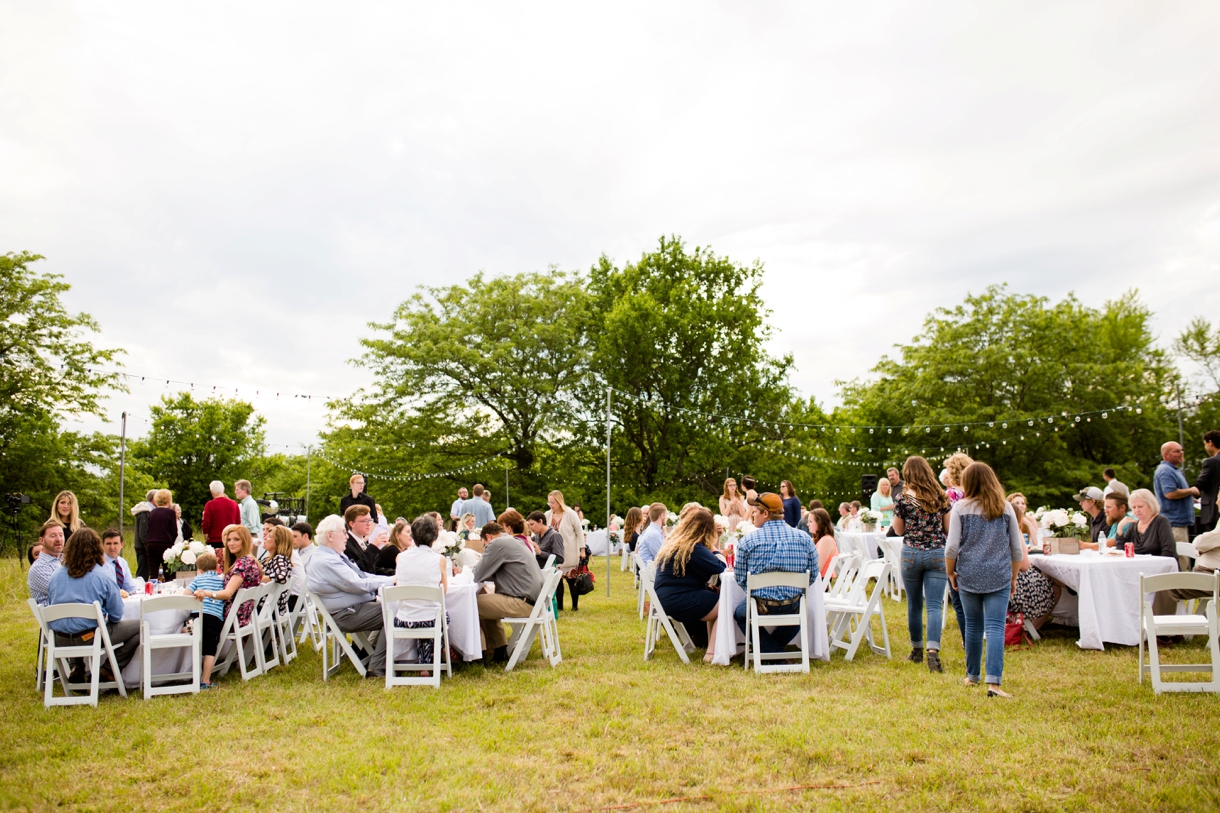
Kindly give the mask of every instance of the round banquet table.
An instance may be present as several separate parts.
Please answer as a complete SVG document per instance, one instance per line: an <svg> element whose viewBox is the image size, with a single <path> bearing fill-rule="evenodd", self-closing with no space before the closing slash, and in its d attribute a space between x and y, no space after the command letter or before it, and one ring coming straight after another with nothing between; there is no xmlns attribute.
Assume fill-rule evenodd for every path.
<svg viewBox="0 0 1220 813"><path fill-rule="evenodd" d="M151 667L154 675L178 673L189 670L190 652L187 648L154 649L151 658ZM164 610L149 615L150 630L153 635L170 634L180 631L190 614L184 610ZM135 637L123 645L137 647L136 654L122 671L122 675L125 685L130 688L140 687L142 680L143 655L140 650L140 637ZM123 620L140 620L142 603L145 595L141 593L132 595L123 601L124 609Z"/></svg>
<svg viewBox="0 0 1220 813"><path fill-rule="evenodd" d="M1150 575L1178 572L1177 559L1168 557L1141 555L1130 558L1120 555L1100 555L1092 550L1075 555L1030 555L1032 566L1076 591L1078 596L1072 596L1065 591L1054 611L1054 618L1070 623L1074 614L1081 633L1076 645L1083 649L1104 650L1104 643L1134 646L1140 643L1139 574ZM1151 593L1143 599L1150 600Z"/></svg>
<svg viewBox="0 0 1220 813"><path fill-rule="evenodd" d="M617 541L617 532L614 540L608 539L607 531L603 529L589 532L586 535L586 545L589 547L591 555L596 556L608 555L610 551L610 544Z"/></svg>
<svg viewBox="0 0 1220 813"><path fill-rule="evenodd" d="M714 656L712 662L717 665L728 666L733 656L744 649L745 636L738 626L732 613L745 597L744 590L736 583L733 569L727 569L720 575L720 592ZM823 584L819 574L807 592L808 627L810 634L810 658L829 662L830 656L826 616L823 599Z"/></svg>
<svg viewBox="0 0 1220 813"><path fill-rule="evenodd" d="M885 531L872 532L839 531L836 536L836 540L841 552L863 552L871 559L877 559L880 555L879 550L880 542L885 536Z"/></svg>
<svg viewBox="0 0 1220 813"><path fill-rule="evenodd" d="M445 607L449 617L448 628L450 646L466 661L482 659L482 651L477 600L478 585L474 583L471 572L467 570L451 578L445 598ZM395 644L394 661L405 662L414 660L416 647L414 642L400 640Z"/></svg>

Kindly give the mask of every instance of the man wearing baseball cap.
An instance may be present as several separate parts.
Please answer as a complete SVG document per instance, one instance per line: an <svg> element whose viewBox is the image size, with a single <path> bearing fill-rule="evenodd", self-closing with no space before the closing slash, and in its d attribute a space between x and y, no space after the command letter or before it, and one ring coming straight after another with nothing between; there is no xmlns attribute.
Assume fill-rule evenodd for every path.
<svg viewBox="0 0 1220 813"><path fill-rule="evenodd" d="M772 572L808 573L811 585L819 572L818 555L811 536L787 525L784 519L782 498L774 493L752 494L747 501L751 509L751 521L758 530L744 537L738 544L734 569L735 577L740 587L746 591L748 575ZM802 590L794 587L776 586L757 590L754 594L760 614L791 614L798 611ZM781 652L799 631L799 627L783 626L770 633L764 628L760 630L760 648L762 652ZM739 628L748 636L751 632L746 629L746 597L735 609L734 617Z"/></svg>
<svg viewBox="0 0 1220 813"><path fill-rule="evenodd" d="M1098 549L1097 541L1099 533L1104 536L1108 536L1109 524L1105 512L1104 494L1101 489L1094 487L1086 487L1073 497L1081 505L1081 509L1090 516L1090 538L1084 546L1090 549Z"/></svg>

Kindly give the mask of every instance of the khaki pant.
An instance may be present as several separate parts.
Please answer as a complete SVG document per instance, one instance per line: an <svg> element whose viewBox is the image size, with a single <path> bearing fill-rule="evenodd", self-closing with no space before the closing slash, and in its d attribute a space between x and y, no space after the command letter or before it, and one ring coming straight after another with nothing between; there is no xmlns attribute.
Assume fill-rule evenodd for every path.
<svg viewBox="0 0 1220 813"><path fill-rule="evenodd" d="M484 651L493 651L500 647L507 646L508 638L500 619L507 617L528 617L533 609L533 604L516 597L480 593L477 600Z"/></svg>

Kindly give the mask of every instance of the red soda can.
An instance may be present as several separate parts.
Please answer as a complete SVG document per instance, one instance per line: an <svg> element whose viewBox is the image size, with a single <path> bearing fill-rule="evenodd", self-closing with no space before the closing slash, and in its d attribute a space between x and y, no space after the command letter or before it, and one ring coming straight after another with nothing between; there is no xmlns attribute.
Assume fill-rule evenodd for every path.
<svg viewBox="0 0 1220 813"><path fill-rule="evenodd" d="M1125 558L1134 558L1134 546L1132 542L1127 542L1124 546Z"/></svg>
<svg viewBox="0 0 1220 813"><path fill-rule="evenodd" d="M145 581L145 594L149 596L153 595L153 590L154 586L151 581Z"/></svg>

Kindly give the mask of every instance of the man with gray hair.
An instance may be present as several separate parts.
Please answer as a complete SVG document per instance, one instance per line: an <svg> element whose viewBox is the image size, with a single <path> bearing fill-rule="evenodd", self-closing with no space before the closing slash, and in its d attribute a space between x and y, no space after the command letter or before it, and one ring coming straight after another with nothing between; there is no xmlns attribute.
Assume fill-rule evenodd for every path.
<svg viewBox="0 0 1220 813"><path fill-rule="evenodd" d="M205 504L202 517L201 528L208 544L219 550L223 545L222 536L224 528L229 525L241 523L241 510L239 504L226 496L224 484L217 480L211 482L209 486L212 498Z"/></svg>

